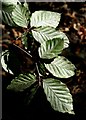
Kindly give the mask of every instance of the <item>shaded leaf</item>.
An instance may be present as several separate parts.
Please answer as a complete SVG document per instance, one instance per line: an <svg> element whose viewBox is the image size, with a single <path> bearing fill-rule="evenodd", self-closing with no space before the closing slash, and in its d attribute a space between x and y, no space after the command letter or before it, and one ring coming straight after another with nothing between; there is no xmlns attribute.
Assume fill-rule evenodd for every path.
<svg viewBox="0 0 86 120"><path fill-rule="evenodd" d="M47 99L50 103L53 109L60 112L64 113L68 112L66 113L74 114L73 109L73 102L72 95L71 95L69 90L65 84L60 81L61 80L50 78L45 79L43 81L43 85L44 91L46 95Z"/></svg>
<svg viewBox="0 0 86 120"><path fill-rule="evenodd" d="M37 84L33 85L33 86L30 90L30 92L29 90L25 99L25 103L27 104L31 104L30 103L34 97L39 87L38 84Z"/></svg>
<svg viewBox="0 0 86 120"><path fill-rule="evenodd" d="M36 12L32 13L31 20L31 27L35 27L46 26L50 26L56 28L58 26L60 19L61 15L59 13L48 11L34 11Z"/></svg>
<svg viewBox="0 0 86 120"><path fill-rule="evenodd" d="M74 75L75 74L74 69L75 71L75 67L69 60L62 56L58 56L58 57L54 59L54 61L49 64L45 64L46 70L47 68L49 72L53 74L52 75L56 76L54 77L64 78L68 78Z"/></svg>
<svg viewBox="0 0 86 120"><path fill-rule="evenodd" d="M64 41L63 40L59 38L54 38L56 39L49 40L45 42L43 42L43 43L39 48L39 56L42 58L46 59L50 59L58 56L58 54L60 54L62 52L63 48Z"/></svg>
<svg viewBox="0 0 86 120"><path fill-rule="evenodd" d="M8 85L7 89L13 90L17 92L18 91L23 91L27 88L28 88L33 84L36 82L36 77L33 75L29 73L30 74L21 74L17 77L14 77L16 78L12 80L10 85Z"/></svg>
<svg viewBox="0 0 86 120"><path fill-rule="evenodd" d="M27 8L21 5L17 5L13 11L12 13L12 17L14 21L17 25L22 27L27 28L27 27L29 23L29 19L30 15L29 17L29 11L27 11Z"/></svg>

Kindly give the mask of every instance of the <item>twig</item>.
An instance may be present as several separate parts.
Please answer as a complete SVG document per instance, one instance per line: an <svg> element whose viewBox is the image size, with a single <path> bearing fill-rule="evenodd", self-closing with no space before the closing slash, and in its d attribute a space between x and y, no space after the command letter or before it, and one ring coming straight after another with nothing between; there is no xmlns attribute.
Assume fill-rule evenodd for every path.
<svg viewBox="0 0 86 120"><path fill-rule="evenodd" d="M41 81L40 74L39 70L38 65L39 64L35 63L36 65L36 69L37 69L39 80L38 78L39 82L39 86L41 86Z"/></svg>
<svg viewBox="0 0 86 120"><path fill-rule="evenodd" d="M13 45L21 50L25 53L32 58L32 55L31 55L26 51L20 47L15 44L13 44Z"/></svg>

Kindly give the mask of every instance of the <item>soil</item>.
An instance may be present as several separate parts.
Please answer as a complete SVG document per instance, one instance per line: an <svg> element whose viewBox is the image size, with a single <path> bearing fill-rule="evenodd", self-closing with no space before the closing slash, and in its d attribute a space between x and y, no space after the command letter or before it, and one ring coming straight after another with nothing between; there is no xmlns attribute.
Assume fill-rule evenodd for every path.
<svg viewBox="0 0 86 120"><path fill-rule="evenodd" d="M14 76L11 75L3 70L2 71L0 74L1 76L2 74L2 99L3 101L2 106L3 104L2 112L3 120L15 120L19 119L26 120L43 119L41 118L45 119L50 118L60 120L82 120L86 119L86 3L74 2L74 3L52 2L42 2L44 3L36 2L30 3L29 4L29 5L31 13L32 13L37 10L47 10L61 13L61 21L59 24L58 28L66 34L69 38L70 44L68 48L64 50L62 54L70 60L76 67L76 72L75 76L71 78L66 80L65 82L69 88L71 93L73 97L74 105L74 109L75 115L71 115L66 113L65 114L57 112L56 112L52 109L50 105L46 100L46 98L42 88L39 88L39 89L35 96L30 105L25 105L24 103L24 99L26 95L27 94L21 93L23 94L17 93L15 93L11 91L9 93L6 88ZM22 46L21 39L15 40L16 37L20 37L22 32L25 30L19 29L14 29L16 28L9 29L11 28L3 23L4 24L0 26L2 29L2 39L4 40L8 40L15 43L17 45ZM0 39L0 46L2 46L2 49L7 49L8 47L8 45L4 44ZM28 68L22 68L22 71L27 71Z"/></svg>

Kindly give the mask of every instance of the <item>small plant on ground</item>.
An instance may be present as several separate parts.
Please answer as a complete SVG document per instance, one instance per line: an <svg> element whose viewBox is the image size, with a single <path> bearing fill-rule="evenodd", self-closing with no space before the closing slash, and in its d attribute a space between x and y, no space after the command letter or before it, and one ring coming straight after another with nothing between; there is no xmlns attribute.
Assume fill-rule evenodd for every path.
<svg viewBox="0 0 86 120"><path fill-rule="evenodd" d="M68 47L69 43L69 41L67 37L64 33L57 29L57 27L60 21L61 15L62 14L54 12L41 10L33 12L31 15L27 2L21 3L17 0L4 0L2 3L2 19L4 23L9 25L11 30L12 27L17 28L23 28L24 30L21 37L22 42L22 46L19 46L14 43L9 43L9 47L7 50L3 51L2 52L1 62L4 69L5 70L11 74L13 74L15 77L7 87L7 89L12 90L16 92L22 92L27 89L30 92L28 104L31 101L35 94L37 90L40 86L43 87L47 99L50 103L53 109L60 112L72 114L74 113L73 108L73 100L69 90L65 83L62 82L61 79L65 78L65 79L73 76L75 72L75 66L66 58L61 54L63 50L64 49ZM24 70L24 67L28 68ZM18 39L17 37L15 41ZM21 68L22 70L19 69Z"/></svg>

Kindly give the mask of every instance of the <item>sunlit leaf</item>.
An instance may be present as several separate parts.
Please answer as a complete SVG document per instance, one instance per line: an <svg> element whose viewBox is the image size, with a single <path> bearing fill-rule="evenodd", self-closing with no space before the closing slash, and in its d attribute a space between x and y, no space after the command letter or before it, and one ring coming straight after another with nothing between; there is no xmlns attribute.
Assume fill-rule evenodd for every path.
<svg viewBox="0 0 86 120"><path fill-rule="evenodd" d="M29 23L29 19L30 15L29 17L29 11L27 11L27 8L21 5L17 5L13 11L12 13L12 17L14 21L17 25L22 27L27 28Z"/></svg>
<svg viewBox="0 0 86 120"><path fill-rule="evenodd" d="M61 14L55 12L47 11L34 11L36 12L32 13L31 20L31 27L35 27L46 26L50 26L56 28L58 25L60 20Z"/></svg>
<svg viewBox="0 0 86 120"><path fill-rule="evenodd" d="M13 72L9 69L7 63L6 65L6 61L8 61L9 51L7 50L3 52L2 51L1 58L1 65L3 69L7 72L11 74L13 74Z"/></svg>
<svg viewBox="0 0 86 120"><path fill-rule="evenodd" d="M42 44L44 41L50 40L55 38L59 38L64 40L64 48L68 47L69 43L69 40L67 36L62 32L55 29L51 27L38 27L40 28L36 28L32 30L32 34L36 41L37 41Z"/></svg>
<svg viewBox="0 0 86 120"><path fill-rule="evenodd" d="M21 2L18 0L0 0L3 4L8 5L18 5L16 4Z"/></svg>
<svg viewBox="0 0 86 120"><path fill-rule="evenodd" d="M23 2L25 3L23 4L25 8L26 8L30 15L29 4L27 2Z"/></svg>
<svg viewBox="0 0 86 120"><path fill-rule="evenodd" d="M62 56L58 56L58 57L54 59L54 61L49 64L45 64L46 70L47 68L49 72L53 74L52 75L56 76L54 77L64 78L68 78L74 75L75 74L74 69L75 71L75 66L66 58Z"/></svg>
<svg viewBox="0 0 86 120"><path fill-rule="evenodd" d="M49 40L45 42L43 42L43 43L39 48L39 56L42 58L46 59L50 59L58 56L58 54L60 54L62 52L63 48L64 41L63 40L59 38L54 38L56 39Z"/></svg>
<svg viewBox="0 0 86 120"><path fill-rule="evenodd" d="M44 91L46 95L47 99L50 103L53 109L60 112L65 113L67 113L74 114L73 109L73 102L72 95L71 95L69 90L65 84L60 81L61 80L50 78L45 79L43 81L43 85Z"/></svg>

